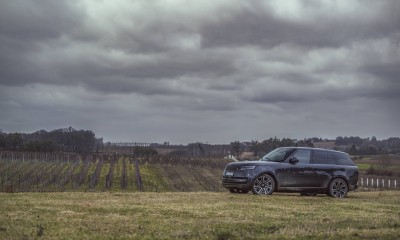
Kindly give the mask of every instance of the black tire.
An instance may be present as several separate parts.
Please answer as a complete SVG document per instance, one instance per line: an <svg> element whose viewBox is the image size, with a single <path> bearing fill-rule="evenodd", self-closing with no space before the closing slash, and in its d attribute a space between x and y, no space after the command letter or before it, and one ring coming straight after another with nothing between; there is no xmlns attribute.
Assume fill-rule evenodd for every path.
<svg viewBox="0 0 400 240"><path fill-rule="evenodd" d="M229 188L230 193L237 193L237 190L233 188Z"/></svg>
<svg viewBox="0 0 400 240"><path fill-rule="evenodd" d="M252 191L254 194L261 195L271 195L275 189L275 181L273 177L271 175L267 174L263 174L259 176L255 179L255 180L252 187Z"/></svg>
<svg viewBox="0 0 400 240"><path fill-rule="evenodd" d="M344 198L347 196L348 188L346 181L341 178L334 178L329 185L328 194L330 196L336 198Z"/></svg>

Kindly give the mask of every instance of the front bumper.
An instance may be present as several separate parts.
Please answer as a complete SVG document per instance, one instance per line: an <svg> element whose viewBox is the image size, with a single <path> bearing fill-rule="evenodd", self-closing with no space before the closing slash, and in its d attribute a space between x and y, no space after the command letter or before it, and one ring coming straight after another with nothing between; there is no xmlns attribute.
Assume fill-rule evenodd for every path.
<svg viewBox="0 0 400 240"><path fill-rule="evenodd" d="M230 188L247 189L251 189L251 181L249 178L243 177L223 177L222 180L222 186L225 188Z"/></svg>

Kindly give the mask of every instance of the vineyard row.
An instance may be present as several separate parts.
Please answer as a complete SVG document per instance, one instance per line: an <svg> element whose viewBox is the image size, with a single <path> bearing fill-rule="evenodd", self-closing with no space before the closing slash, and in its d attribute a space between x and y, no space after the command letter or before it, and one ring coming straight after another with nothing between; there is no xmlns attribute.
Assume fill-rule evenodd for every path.
<svg viewBox="0 0 400 240"><path fill-rule="evenodd" d="M143 158L135 158L131 156L123 155L92 155L32 153L0 152L0 190L6 192L41 191L222 191L220 184L220 177L227 160L215 159L206 159L174 158L166 156L158 156Z"/></svg>

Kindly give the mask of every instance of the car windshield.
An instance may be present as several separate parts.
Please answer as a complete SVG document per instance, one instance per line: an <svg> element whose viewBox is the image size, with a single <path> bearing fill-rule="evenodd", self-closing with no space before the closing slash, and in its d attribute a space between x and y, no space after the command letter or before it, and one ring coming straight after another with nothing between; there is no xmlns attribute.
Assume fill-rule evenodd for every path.
<svg viewBox="0 0 400 240"><path fill-rule="evenodd" d="M280 162L286 159L295 149L285 148L279 148L272 151L266 155L261 159L261 161L265 161Z"/></svg>

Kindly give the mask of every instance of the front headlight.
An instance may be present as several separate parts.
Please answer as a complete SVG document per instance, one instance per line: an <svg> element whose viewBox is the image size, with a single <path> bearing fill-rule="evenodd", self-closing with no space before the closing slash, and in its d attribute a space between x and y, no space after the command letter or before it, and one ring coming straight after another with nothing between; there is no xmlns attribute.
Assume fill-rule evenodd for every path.
<svg viewBox="0 0 400 240"><path fill-rule="evenodd" d="M248 170L252 170L256 168L256 166L243 166L238 170L243 171Z"/></svg>

